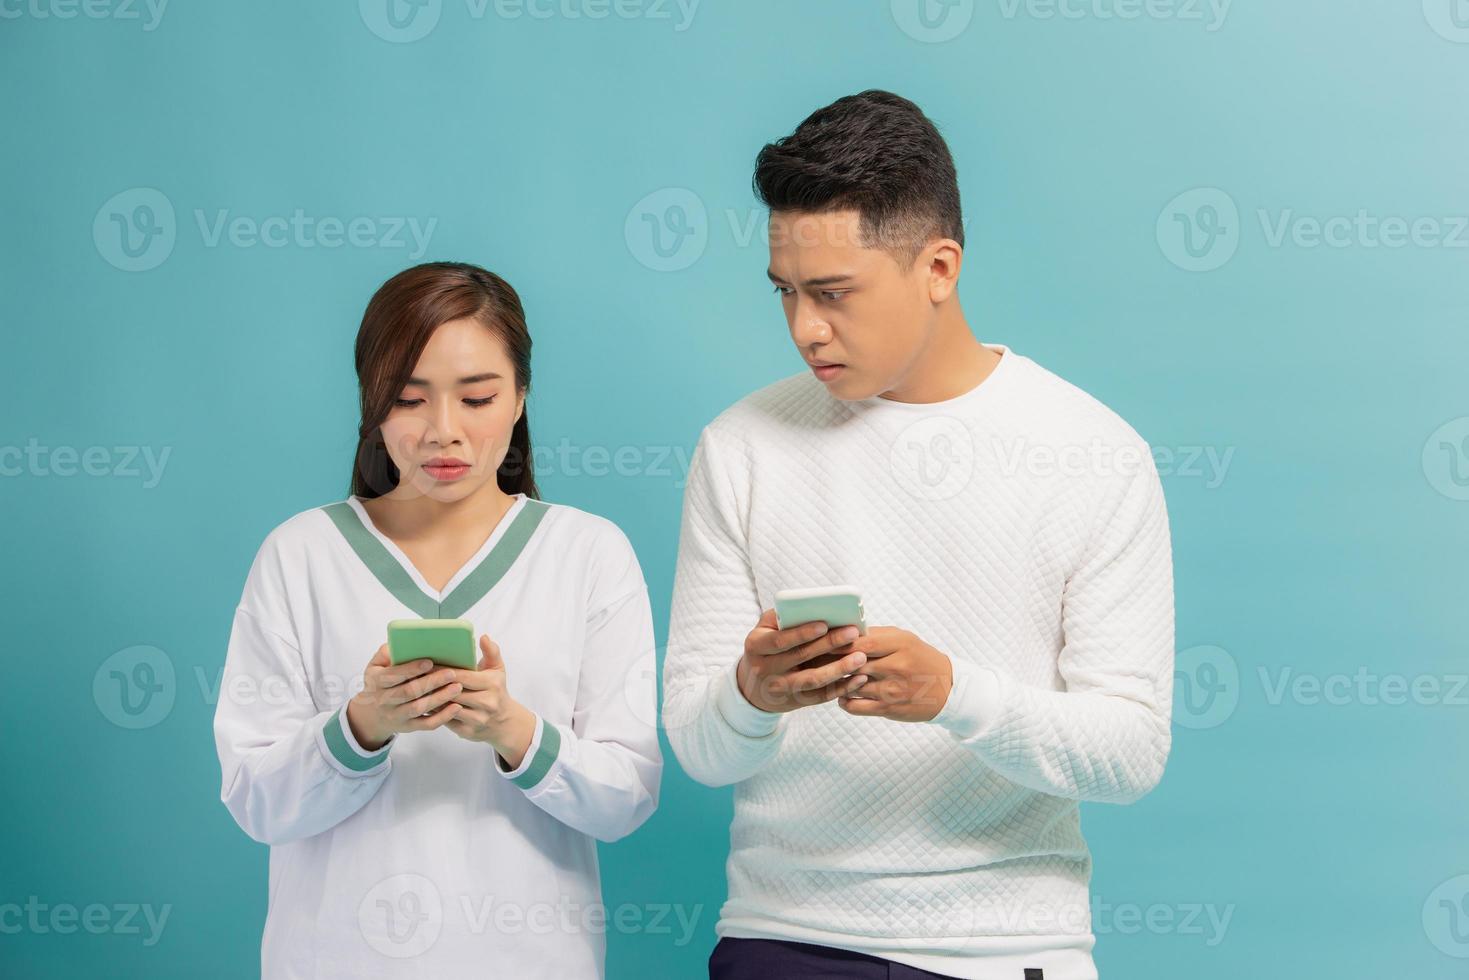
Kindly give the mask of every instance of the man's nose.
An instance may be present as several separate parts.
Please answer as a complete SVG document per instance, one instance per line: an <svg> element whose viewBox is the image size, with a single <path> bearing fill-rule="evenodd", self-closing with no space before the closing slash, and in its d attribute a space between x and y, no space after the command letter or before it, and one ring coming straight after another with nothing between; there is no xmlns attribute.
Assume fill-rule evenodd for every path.
<svg viewBox="0 0 1469 980"><path fill-rule="evenodd" d="M812 304L798 298L793 308L789 326L793 341L799 347L804 348L829 341L831 334L830 328Z"/></svg>

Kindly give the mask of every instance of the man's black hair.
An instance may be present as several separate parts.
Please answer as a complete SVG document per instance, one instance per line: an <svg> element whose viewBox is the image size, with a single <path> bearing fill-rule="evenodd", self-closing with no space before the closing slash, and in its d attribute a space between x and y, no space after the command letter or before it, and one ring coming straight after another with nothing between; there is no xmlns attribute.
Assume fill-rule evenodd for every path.
<svg viewBox="0 0 1469 980"><path fill-rule="evenodd" d="M875 89L844 97L810 115L789 135L766 145L758 154L753 181L756 196L774 212L821 213L852 208L861 215L862 245L882 247L911 262L926 244L938 237L964 243L960 198L954 164L948 146L931 120L914 103L890 92Z"/></svg>

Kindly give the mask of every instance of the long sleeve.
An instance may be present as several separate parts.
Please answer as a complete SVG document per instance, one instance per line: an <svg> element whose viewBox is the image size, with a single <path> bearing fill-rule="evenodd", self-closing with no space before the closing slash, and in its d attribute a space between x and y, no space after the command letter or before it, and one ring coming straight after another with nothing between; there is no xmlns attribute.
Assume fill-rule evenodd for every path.
<svg viewBox="0 0 1469 980"><path fill-rule="evenodd" d="M390 744L370 754L355 741L341 708L318 710L313 702L299 650L290 639L267 627L256 614L242 604L235 612L213 727L222 774L221 798L242 829L257 841L273 845L306 838L330 829L363 807L379 790L391 770ZM260 586L261 560L257 560L246 595Z"/></svg>
<svg viewBox="0 0 1469 980"><path fill-rule="evenodd" d="M749 564L733 485L716 448L711 428L706 427L696 445L684 499L664 676L664 723L671 747L686 772L700 782L713 787L738 782L756 773L777 754L784 732L784 716L754 707L738 689L734 670L743 653L743 641L760 617L761 609Z"/></svg>
<svg viewBox="0 0 1469 980"><path fill-rule="evenodd" d="M608 843L628 835L649 818L658 802L662 768L656 721L656 650L648 592L632 546L619 531L604 584L594 591L571 725L552 724L539 715L532 741L519 766L510 771L499 765L501 774L522 789L529 800L566 825ZM508 680L512 694L516 683L512 675Z"/></svg>
<svg viewBox="0 0 1469 980"><path fill-rule="evenodd" d="M1098 508L1098 521L1082 561L1066 582L1062 602L1063 647L1057 660L1065 691L1045 690L1015 682L1003 673L953 655L955 688L934 723L945 728L989 765L1015 783L1050 794L1087 801L1126 803L1140 799L1160 781L1171 745L1170 725L1174 644L1174 601L1169 527L1161 485L1146 445L1142 447L1143 463L1128 477L1110 484Z"/></svg>

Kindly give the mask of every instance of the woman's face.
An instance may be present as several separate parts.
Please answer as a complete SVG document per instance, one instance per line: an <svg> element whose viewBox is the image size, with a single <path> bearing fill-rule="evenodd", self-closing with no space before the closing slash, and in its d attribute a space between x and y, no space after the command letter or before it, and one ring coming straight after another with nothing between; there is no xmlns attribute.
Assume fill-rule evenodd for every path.
<svg viewBox="0 0 1469 980"><path fill-rule="evenodd" d="M507 454L513 429L523 410L524 395L517 389L514 367L499 337L479 320L461 319L444 323L433 332L398 400L381 427L386 447L401 476L398 487L390 494L395 497L427 496L446 502L462 499L495 482L497 471Z"/></svg>

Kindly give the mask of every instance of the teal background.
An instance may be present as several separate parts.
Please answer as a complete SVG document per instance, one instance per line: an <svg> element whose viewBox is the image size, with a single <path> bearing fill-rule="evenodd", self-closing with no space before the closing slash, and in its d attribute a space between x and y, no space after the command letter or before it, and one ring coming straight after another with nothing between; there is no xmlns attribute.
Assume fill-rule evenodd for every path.
<svg viewBox="0 0 1469 980"><path fill-rule="evenodd" d="M1176 460L1163 472L1175 540L1180 684L1212 686L1216 701L1179 701L1169 769L1159 789L1133 807L1084 806L1103 977L1463 977L1469 968L1466 714L1465 617L1469 427L1469 245L1272 245L1257 212L1438 219L1446 236L1464 214L1469 4L1236 0L1222 23L1155 16L1102 19L1116 1L1072 2L1073 19L999 0L954 6L956 37L927 42L914 4L705 0L682 31L679 16L605 17L504 15L445 0L425 37L398 42L373 4L169 4L154 28L125 17L53 16L70 8L6 1L0 21L3 382L5 569L5 833L0 844L0 975L253 976L266 903L266 848L247 839L222 807L210 719L234 604L261 538L289 515L345 495L356 418L350 348L365 301L387 276L422 259L465 259L496 269L523 293L535 342L534 437L541 446L639 447L646 471L629 475L543 470L544 495L614 519L638 547L664 640L686 458L704 422L747 392L801 368L763 274L766 253L749 182L754 153L823 103L871 86L912 97L942 126L957 159L968 227L963 303L980 339L1008 344L1103 399ZM682 773L666 746L662 808L635 836L602 850L606 904L679 904L698 921L692 940L646 931L609 935L609 977L700 977L722 898L731 792L703 789ZM194 217L292 215L437 220L425 255L402 246L208 245ZM126 729L94 681L115 652L153 646L174 669L171 709L145 728ZM15 926L29 897L49 905L143 903L171 909L162 936ZM109 214L130 215L140 188L156 188L176 212L174 247L153 268L125 272ZM1281 679L1357 674L1436 679L1443 694L1392 705L1357 688L1338 704L1276 689ZM1169 203L1194 188L1218 188L1239 210L1198 273L1168 231L1212 215ZM26 446L104 449L91 476L15 460ZM123 446L170 453L157 485L125 473ZM1217 481L1183 462L1193 446L1230 461ZM665 259L651 246L649 219L683 244Z"/></svg>

